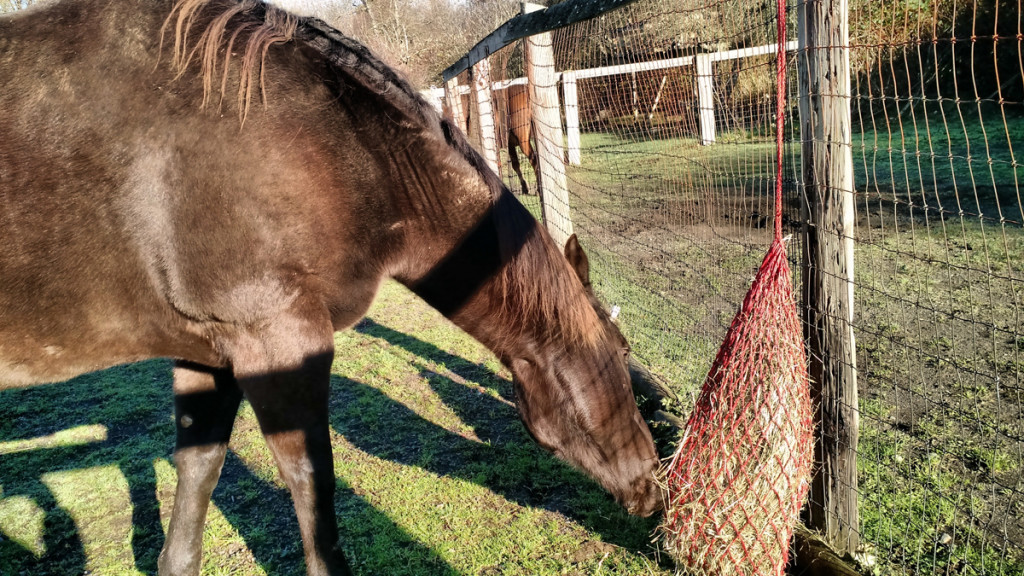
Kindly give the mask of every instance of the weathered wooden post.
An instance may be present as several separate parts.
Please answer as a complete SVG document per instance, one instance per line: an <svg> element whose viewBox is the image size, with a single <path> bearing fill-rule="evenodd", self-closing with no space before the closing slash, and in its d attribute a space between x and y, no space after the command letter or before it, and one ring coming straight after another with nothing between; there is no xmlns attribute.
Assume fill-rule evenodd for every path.
<svg viewBox="0 0 1024 576"><path fill-rule="evenodd" d="M530 102L539 167L538 184L542 200L542 216L548 231L559 246L563 246L574 231L569 211L568 189L564 161L563 135L554 62L552 36L550 31L528 37L525 44L525 54ZM521 9L524 14L544 9L543 6L524 2Z"/></svg>
<svg viewBox="0 0 1024 576"><path fill-rule="evenodd" d="M576 78L573 72L565 71L562 75L563 96L566 124L566 136L568 152L567 158L570 165L581 165L581 143L578 98Z"/></svg>
<svg viewBox="0 0 1024 576"><path fill-rule="evenodd" d="M632 110L634 125L639 121L639 101L638 92L637 73L635 70L630 73L631 78Z"/></svg>
<svg viewBox="0 0 1024 576"><path fill-rule="evenodd" d="M851 139L848 0L807 0L798 4L799 44L798 70L800 86L799 112L801 120L802 172L806 214L803 247L803 296L812 396L817 412L816 470L810 487L809 524L841 552L853 552L860 542L857 494L857 451L859 420L855 347L853 328L853 244L854 200Z"/></svg>
<svg viewBox="0 0 1024 576"><path fill-rule="evenodd" d="M445 112L451 115L447 117L457 126L464 130L468 127L464 126L461 96L459 92L458 77L453 77L445 83L445 100L446 108Z"/></svg>
<svg viewBox="0 0 1024 576"><path fill-rule="evenodd" d="M482 59L472 67L473 85L477 115L477 127L479 134L481 152L490 167L497 172L498 168L498 158L495 134L495 127L491 91L490 68L488 59Z"/></svg>

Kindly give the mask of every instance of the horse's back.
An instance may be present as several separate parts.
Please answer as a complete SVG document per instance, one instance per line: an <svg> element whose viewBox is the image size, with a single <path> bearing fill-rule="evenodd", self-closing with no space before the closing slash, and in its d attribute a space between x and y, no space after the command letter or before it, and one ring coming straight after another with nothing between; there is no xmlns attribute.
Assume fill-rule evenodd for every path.
<svg viewBox="0 0 1024 576"><path fill-rule="evenodd" d="M0 98L0 350L0 386L56 380L102 366L153 356L169 356L209 365L231 365L231 350L297 309L322 314L335 330L351 325L363 315L385 275L407 280L422 277L491 207L500 182L480 172L481 158L451 144L435 113L359 45L307 22L300 25L301 38L259 48L254 59L247 40L271 37L258 2L230 22L211 51L218 63L206 86L197 55L180 75L170 62L180 40L187 55L200 46L218 16L238 6L228 0L200 3L202 24L178 37L170 0L68 0L0 20ZM258 62L249 114L241 124L235 90L242 84L241 61ZM225 66L226 44L234 40L238 54ZM227 66L226 91L217 90Z"/></svg>
<svg viewBox="0 0 1024 576"><path fill-rule="evenodd" d="M216 337L226 326L259 325L287 307L300 291L313 289L309 277L344 265L326 251L346 221L335 200L324 200L334 175L314 173L322 161L321 138L311 136L315 119L286 125L278 114L254 115L242 133L237 114L198 109L204 92L193 76L176 80L166 66L158 66L161 27L169 5L140 2L112 3L81 0L45 5L0 22L0 153L0 338L0 387L58 380L115 363L155 356L172 356L210 364L224 363ZM352 311L361 313L368 296L360 293Z"/></svg>

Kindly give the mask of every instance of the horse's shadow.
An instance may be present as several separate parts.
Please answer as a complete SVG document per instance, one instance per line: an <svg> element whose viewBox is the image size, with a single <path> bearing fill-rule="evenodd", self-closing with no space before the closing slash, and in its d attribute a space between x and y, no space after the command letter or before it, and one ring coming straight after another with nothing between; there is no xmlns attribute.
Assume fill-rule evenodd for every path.
<svg viewBox="0 0 1024 576"><path fill-rule="evenodd" d="M43 479L50 473L115 465L126 478L131 506L131 545L137 570L152 575L163 539L155 461L171 459L174 437L169 362L153 361L87 375L61 384L0 392L0 442L36 438L78 426L97 424L107 427L107 439L83 444L0 453L0 498L26 497L44 512L42 544L44 551L40 556L7 538L0 539L0 574L82 574L88 569L79 527ZM421 366L419 371L448 407L472 429L480 441L470 440L430 422L373 387L347 378L333 376L331 426L359 449L383 459L474 482L518 504L552 510L568 516L611 543L638 550L645 549L652 522L629 519L590 479L561 463L532 443L511 405ZM212 501L250 549L258 564L270 574L302 574L302 546L288 491L254 474L241 459L230 452ZM343 546L351 552L357 573L361 559L371 555L370 548L402 550L391 559L374 556L374 572L393 574L457 574L455 570L339 479L336 503ZM509 383L483 368L413 337L366 319L356 330L421 355L424 360L442 363L458 377L470 382L496 382L507 397ZM374 406L386 433L367 427L366 406ZM525 464L522 476L509 476L507 463L514 460ZM355 523L390 527L368 537ZM623 521L635 527L636 539L622 537ZM257 502L242 496L246 492L259 494ZM110 386L110 378L133 382ZM583 496L587 506L572 506Z"/></svg>
<svg viewBox="0 0 1024 576"><path fill-rule="evenodd" d="M357 332L377 338L420 356L423 360L441 365L469 385L461 384L420 364L419 371L442 401L474 432L479 441L474 441L430 423L400 403L386 402L389 422L403 422L396 430L405 430L397 436L393 427L391 437L404 448L396 453L364 428L346 426L342 411L332 410L333 426L360 449L403 464L419 466L431 472L474 482L520 505L541 508L562 514L601 536L602 540L629 549L640 551L648 549L656 519L639 519L631 517L593 480L540 448L529 436L515 409L511 382L483 367L417 338L382 325L367 317L356 326ZM378 389L350 382L332 384L334 397L357 394L385 397ZM522 475L513 477L503 472L509 462L530 462ZM431 443L430 453L443 446L443 457L425 457L419 444ZM482 389L496 389L503 400L496 399Z"/></svg>
<svg viewBox="0 0 1024 576"><path fill-rule="evenodd" d="M60 384L0 392L0 443L36 438L79 426L102 424L107 430L106 440L70 446L38 449L0 454L0 498L26 497L32 500L44 513L41 556L8 538L0 538L0 574L62 575L87 573L88 568L81 534L70 512L63 507L44 479L53 473L113 465L119 469L127 481L131 506L131 546L137 571L155 575L157 558L163 541L155 460L171 460L174 438L170 366L167 361L153 361L91 374ZM212 501L245 542L258 564L269 574L304 574L301 542L288 491L257 476L230 450ZM386 573L408 573L408 564L425 567L428 574L457 574L432 551L396 526L379 534L375 545L403 550L402 565L379 565ZM336 506L346 514L380 526L391 521L339 479ZM122 378L125 370L131 373L133 386L123 385L111 388L104 380ZM143 389L134 399L123 391ZM346 534L343 517L339 527ZM257 494L255 501L244 494ZM379 542L381 536L391 542Z"/></svg>

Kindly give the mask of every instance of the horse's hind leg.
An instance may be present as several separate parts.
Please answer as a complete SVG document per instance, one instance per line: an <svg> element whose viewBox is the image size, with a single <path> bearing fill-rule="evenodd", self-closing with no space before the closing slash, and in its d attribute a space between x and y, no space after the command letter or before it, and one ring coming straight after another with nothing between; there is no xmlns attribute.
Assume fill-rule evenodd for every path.
<svg viewBox="0 0 1024 576"><path fill-rule="evenodd" d="M291 492L302 537L308 575L349 575L350 571L337 542L337 528L334 507L335 479L329 432L328 412L330 368L333 357L333 330L325 313L323 322L318 323L290 315L278 319L277 323L241 346L243 353L234 355L235 374L241 387L253 407L266 440L275 458L280 474Z"/></svg>
<svg viewBox="0 0 1024 576"><path fill-rule="evenodd" d="M519 141L514 133L510 133L508 140L508 151L511 165L518 177L521 185L522 195L530 195L529 187L523 175L518 154L516 149Z"/></svg>
<svg viewBox="0 0 1024 576"><path fill-rule="evenodd" d="M211 495L220 475L232 427L241 397L241 393L230 371L181 362L177 362L174 371L175 415L177 438L175 456L178 477L175 500L166 540L158 561L159 575L164 576L195 575L199 573L203 527Z"/></svg>

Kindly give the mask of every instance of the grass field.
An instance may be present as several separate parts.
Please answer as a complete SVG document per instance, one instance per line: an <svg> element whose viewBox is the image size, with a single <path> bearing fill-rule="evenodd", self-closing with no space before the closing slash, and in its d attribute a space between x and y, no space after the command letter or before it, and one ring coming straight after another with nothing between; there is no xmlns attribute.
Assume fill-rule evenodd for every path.
<svg viewBox="0 0 1024 576"><path fill-rule="evenodd" d="M858 339L861 386L861 447L859 457L861 490L862 529L867 539L893 563L919 570L941 570L949 573L1024 574L1024 500L1020 497L1024 468L1021 410L1024 406L1020 375L1018 306L1024 293L1021 274L1024 261L1024 234L1019 230L992 231L974 223L958 229L951 239L940 231L918 230L912 237L888 235L857 251L864 265L858 275ZM950 251L951 244L971 245L971 250Z"/></svg>
<svg viewBox="0 0 1024 576"><path fill-rule="evenodd" d="M861 415L860 474L862 558L873 558L863 569L875 574L1024 574L1024 389L1021 376L1021 300L1024 295L1024 231L1011 217L1017 209L1015 165L1005 139L1024 130L1024 120L990 114L971 124L971 111L934 110L914 117L919 134L933 133L932 146L943 149L932 159L896 134L891 138L861 132L854 136L855 178L862 193L857 206L855 302ZM706 149L686 140L634 141L605 134L593 136L582 166L569 172L577 227L596 264L599 292L611 303L621 305L624 330L640 356L687 399L693 397L768 244L766 215L770 213L768 144L737 139ZM942 140L935 132L943 114L963 119L963 130ZM906 193L906 183L944 183ZM789 249L798 276L799 244ZM988 160L978 153L988 141Z"/></svg>

